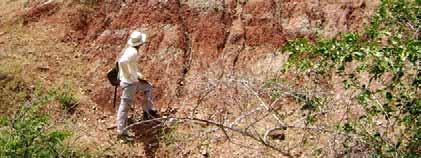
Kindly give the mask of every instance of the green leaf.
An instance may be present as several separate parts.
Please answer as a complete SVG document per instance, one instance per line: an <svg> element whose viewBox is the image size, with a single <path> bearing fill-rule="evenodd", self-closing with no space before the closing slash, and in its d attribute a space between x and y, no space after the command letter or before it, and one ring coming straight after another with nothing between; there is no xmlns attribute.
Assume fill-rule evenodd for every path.
<svg viewBox="0 0 421 158"><path fill-rule="evenodd" d="M348 133L349 133L353 131L353 126L349 123L348 122L343 125L343 130Z"/></svg>
<svg viewBox="0 0 421 158"><path fill-rule="evenodd" d="M0 116L0 125L3 126L7 126L9 121L8 120L6 116Z"/></svg>
<svg viewBox="0 0 421 158"><path fill-rule="evenodd" d="M315 116L310 114L310 116L309 114L306 118L306 125L311 125L315 123L317 119L316 118Z"/></svg>
<svg viewBox="0 0 421 158"><path fill-rule="evenodd" d="M65 139L71 136L71 132L67 131L53 131L48 134L48 141L54 143L52 144L57 144L61 142Z"/></svg>
<svg viewBox="0 0 421 158"><path fill-rule="evenodd" d="M393 98L393 96L391 92L386 92L386 97L390 102Z"/></svg>
<svg viewBox="0 0 421 158"><path fill-rule="evenodd" d="M343 86L345 89L349 89L351 86L351 82L348 80L343 80Z"/></svg>
<svg viewBox="0 0 421 158"><path fill-rule="evenodd" d="M371 92L367 90L365 90L361 92L357 97L359 103L365 105L367 105L369 100L370 100Z"/></svg>

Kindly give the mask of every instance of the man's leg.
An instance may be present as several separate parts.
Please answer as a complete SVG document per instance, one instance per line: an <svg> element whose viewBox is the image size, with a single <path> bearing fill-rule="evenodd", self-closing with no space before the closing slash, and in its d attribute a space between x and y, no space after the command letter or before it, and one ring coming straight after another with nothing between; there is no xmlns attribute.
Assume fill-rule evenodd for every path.
<svg viewBox="0 0 421 158"><path fill-rule="evenodd" d="M153 86L146 81L142 80L139 83L139 89L144 92L145 96L145 102L142 107L144 112L149 112L154 110L153 103L152 87Z"/></svg>
<svg viewBox="0 0 421 158"><path fill-rule="evenodd" d="M121 86L123 89L123 93L121 97L121 100L117 114L117 131L118 135L127 135L127 130L123 130L126 128L128 115L128 111L132 103L133 103L134 95L136 91L136 86L133 84L126 84L122 83Z"/></svg>

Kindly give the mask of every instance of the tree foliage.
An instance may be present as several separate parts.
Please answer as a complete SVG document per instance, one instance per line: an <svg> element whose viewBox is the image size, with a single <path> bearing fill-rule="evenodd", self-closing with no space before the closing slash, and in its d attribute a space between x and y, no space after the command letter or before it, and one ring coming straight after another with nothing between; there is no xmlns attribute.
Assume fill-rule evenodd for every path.
<svg viewBox="0 0 421 158"><path fill-rule="evenodd" d="M358 106L362 106L365 110L365 114L340 126L342 131L363 136L361 142L368 146L373 157L419 157L421 153L421 106L420 91L421 75L420 71L421 45L420 37L421 1L417 0L382 0L381 6L364 33L348 33L334 39L311 41L304 39L300 39L288 42L281 50L289 54L288 62L284 66L285 71L299 72L303 75L317 74L322 76L334 72L343 79L343 89L357 93L352 99ZM377 125L378 120L385 120L386 126ZM369 81L361 79L364 74L368 74ZM377 88L373 88L373 83L382 83Z"/></svg>
<svg viewBox="0 0 421 158"><path fill-rule="evenodd" d="M55 100L61 100L51 92L46 94L36 89L33 95L37 97L22 104L15 114L13 116L9 117L4 116L0 118L0 157L73 157L88 156L87 153L78 150L63 142L73 134L70 131L57 129L57 126L53 124L48 115L43 109L52 101Z"/></svg>

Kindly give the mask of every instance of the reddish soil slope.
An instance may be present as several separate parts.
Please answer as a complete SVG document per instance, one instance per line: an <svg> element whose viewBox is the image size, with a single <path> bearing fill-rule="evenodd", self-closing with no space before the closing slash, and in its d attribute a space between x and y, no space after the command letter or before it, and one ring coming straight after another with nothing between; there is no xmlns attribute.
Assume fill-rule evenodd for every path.
<svg viewBox="0 0 421 158"><path fill-rule="evenodd" d="M185 104L185 101L195 99L204 88L202 84L214 80L233 77L259 81L263 81L276 72L285 60L285 56L276 51L287 41L299 37L305 37L312 39L318 37L333 38L343 32L354 31L361 31L378 5L379 1L359 0L344 0L339 2L327 0L291 0L287 1L271 0L152 0L138 1L134 0L114 1L98 0L96 4L90 5L85 5L74 2L55 2L30 4L32 7L24 13L24 24L28 25L41 19L53 23L64 23L68 28L64 30L62 40L77 42L82 46L90 61L87 79L92 79L90 96L101 107L111 107L112 103L111 96L113 89L105 79L105 72L112 67L117 56L123 47L130 32L136 29L146 32L149 36L149 43L142 48L141 62L139 66L147 78L154 84L156 104L164 109L169 106L177 107Z"/></svg>

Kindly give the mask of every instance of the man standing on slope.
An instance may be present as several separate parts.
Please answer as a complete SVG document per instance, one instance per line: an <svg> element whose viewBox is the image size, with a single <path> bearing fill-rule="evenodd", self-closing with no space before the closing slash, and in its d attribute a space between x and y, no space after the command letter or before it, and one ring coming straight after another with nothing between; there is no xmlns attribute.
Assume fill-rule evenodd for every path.
<svg viewBox="0 0 421 158"><path fill-rule="evenodd" d="M132 104L136 94L139 90L145 92L146 101L143 106L143 111L144 118L152 118L157 116L157 111L153 109L152 96L152 86L143 76L138 70L138 57L139 55L138 50L140 46L146 43L146 34L142 33L138 31L134 31L131 35L127 43L127 47L123 50L122 54L118 60L119 67L118 74L120 81L121 79L120 86L122 87L123 91L120 104L118 109L117 118L117 131L119 138L127 138L129 130L125 129L127 125L128 112L129 108Z"/></svg>

